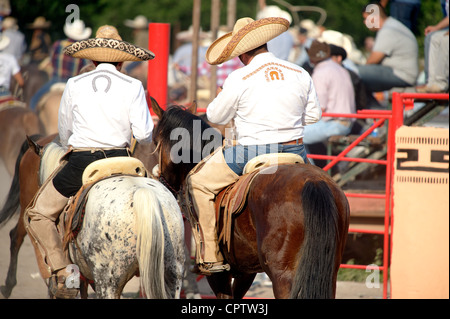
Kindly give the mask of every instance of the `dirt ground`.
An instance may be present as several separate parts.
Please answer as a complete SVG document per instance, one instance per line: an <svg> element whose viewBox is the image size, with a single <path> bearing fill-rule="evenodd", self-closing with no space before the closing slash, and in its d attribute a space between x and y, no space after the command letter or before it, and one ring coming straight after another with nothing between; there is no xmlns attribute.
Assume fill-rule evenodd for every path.
<svg viewBox="0 0 450 319"><path fill-rule="evenodd" d="M20 248L17 275L17 286L13 289L10 299L44 299L48 298L46 285L40 276L36 262L32 245L28 237L26 237L23 246ZM337 287L337 299L382 299L383 295L383 289L381 285L379 288L368 288L365 283L347 282L338 282ZM16 225L18 218L18 214L13 218L0 229L0 286L4 285L8 269L10 256L9 251L10 242L9 233L12 228ZM270 285L270 281L255 280L254 284L246 295L249 298L258 298L262 299L273 298L272 290ZM0 160L0 207L3 207L4 201L10 186L11 179ZM137 278L133 278L126 286L123 293L123 298L138 298L139 294L139 282ZM212 297L212 292L205 278L198 282L200 293L203 297ZM95 296L92 290L90 290L90 297L94 298Z"/></svg>

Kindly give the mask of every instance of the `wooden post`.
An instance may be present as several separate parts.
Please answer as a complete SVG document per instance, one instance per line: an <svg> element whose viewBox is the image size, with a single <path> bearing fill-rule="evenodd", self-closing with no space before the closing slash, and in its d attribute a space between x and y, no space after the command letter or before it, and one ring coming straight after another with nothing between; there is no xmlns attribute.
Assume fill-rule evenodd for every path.
<svg viewBox="0 0 450 319"><path fill-rule="evenodd" d="M263 10L266 6L266 1L264 0L258 0L259 10Z"/></svg>
<svg viewBox="0 0 450 319"><path fill-rule="evenodd" d="M233 28L236 21L236 0L228 0L227 5L227 25L228 31L232 31Z"/></svg>
<svg viewBox="0 0 450 319"><path fill-rule="evenodd" d="M220 25L220 12L221 0L212 0L211 11L211 35L213 42L216 38L217 39L219 27ZM212 65L210 70L211 74L210 83L210 100L213 100L215 98L217 89L217 67L216 65Z"/></svg>
<svg viewBox="0 0 450 319"><path fill-rule="evenodd" d="M198 61L199 39L200 26L201 6L201 0L194 0L193 13L193 34L194 32L192 43L192 49L191 72L191 80L189 94L189 103L197 99L197 88L198 66Z"/></svg>

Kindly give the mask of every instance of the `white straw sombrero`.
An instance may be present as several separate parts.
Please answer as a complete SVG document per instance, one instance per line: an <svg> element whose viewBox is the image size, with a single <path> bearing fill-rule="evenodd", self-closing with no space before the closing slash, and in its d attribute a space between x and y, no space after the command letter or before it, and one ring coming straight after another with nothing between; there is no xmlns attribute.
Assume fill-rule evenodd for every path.
<svg viewBox="0 0 450 319"><path fill-rule="evenodd" d="M78 41L68 46L64 50L64 54L77 58L82 58L94 61L104 62L144 61L150 60L155 57L154 53L147 49L141 48L127 42L123 41L115 27L107 25L103 25L97 30L96 37L82 41Z"/></svg>
<svg viewBox="0 0 450 319"><path fill-rule="evenodd" d="M247 17L237 20L232 32L228 33L214 41L207 50L206 57L207 62L212 65L217 65L225 62L233 58L256 48L266 43L289 29L289 21L283 18L275 17L266 18L254 21L252 18Z"/></svg>

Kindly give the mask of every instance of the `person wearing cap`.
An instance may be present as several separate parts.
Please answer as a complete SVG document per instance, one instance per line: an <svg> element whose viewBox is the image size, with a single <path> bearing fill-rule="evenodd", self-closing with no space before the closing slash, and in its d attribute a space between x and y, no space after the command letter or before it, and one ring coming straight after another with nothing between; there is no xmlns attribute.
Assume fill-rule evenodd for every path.
<svg viewBox="0 0 450 319"><path fill-rule="evenodd" d="M334 44L329 44L330 48L330 55L332 60L343 67L349 74L351 78L355 94L355 101L357 110L362 110L367 108L367 101L366 90L364 84L358 74L351 68L347 66L344 62L347 58L347 54L346 50L342 47Z"/></svg>
<svg viewBox="0 0 450 319"><path fill-rule="evenodd" d="M356 113L355 94L350 75L343 67L331 59L331 52L330 47L327 43L314 40L311 46L308 50L309 59L314 65L312 77L317 93L320 104L323 112L345 114ZM314 124L304 128L304 144L308 145L327 141L330 136L339 135L347 135L350 133L353 120L348 118L334 118L326 117Z"/></svg>
<svg viewBox="0 0 450 319"><path fill-rule="evenodd" d="M63 30L67 38L55 41L51 49L50 59L52 70L49 81L42 86L33 96L30 101L30 107L32 110L36 110L37 105L42 97L49 91L52 85L59 82L65 83L70 78L78 74L83 67L87 65L89 61L82 59L76 59L70 56L64 55L63 52L64 48L75 42L88 39L92 32L92 28L86 27L83 21L78 19L71 22L66 22L64 26Z"/></svg>
<svg viewBox="0 0 450 319"><path fill-rule="evenodd" d="M10 88L11 76L15 79L17 83L20 87L24 87L24 80L21 74L21 69L19 64L15 57L11 54L4 51L10 44L10 40L7 36L0 32L0 98L11 95Z"/></svg>
<svg viewBox="0 0 450 319"><path fill-rule="evenodd" d="M215 196L221 190L236 181L243 172L244 165L255 156L267 153L281 153L286 152L298 154L308 163L304 147L302 143L304 126L317 122L321 117L321 110L312 79L304 69L290 62L276 58L267 48L267 42L288 30L289 22L285 18L274 17L257 20L248 17L240 19L236 22L232 31L214 41L207 50L206 59L211 65L218 65L238 56L244 66L232 72L225 81L222 89L218 88L218 95L207 107L207 118L211 123L226 124L233 120L236 137L235 145L220 147L187 176L186 181L187 188L192 198L193 207L198 216L200 230L195 228L197 244L196 269L206 275L230 269L218 248L214 200Z"/></svg>
<svg viewBox="0 0 450 319"><path fill-rule="evenodd" d="M33 32L29 48L30 55L30 63L36 64L40 64L44 60L49 57L52 43L50 36L47 29L51 26L51 22L46 20L44 16L38 16L32 23L27 25L27 28L33 30Z"/></svg>
<svg viewBox="0 0 450 319"><path fill-rule="evenodd" d="M152 139L153 123L148 107L142 82L119 72L124 61L146 61L154 58L154 54L148 50L123 41L115 27L104 25L99 28L95 38L75 42L64 49L64 54L74 58L91 60L96 67L95 70L72 77L68 81L61 99L58 121L59 136L61 145L68 150L67 164L55 175L47 180L40 189L32 203L28 206L25 213L30 221L27 230L31 238L36 238L33 243L43 278L50 278L49 288L57 298L72 298L76 296L77 289L65 287L66 267L71 263L64 251L55 223L68 201L69 197L74 195L82 185L82 175L84 170L90 163L106 157L129 156L129 152L132 136L140 143L150 143Z"/></svg>

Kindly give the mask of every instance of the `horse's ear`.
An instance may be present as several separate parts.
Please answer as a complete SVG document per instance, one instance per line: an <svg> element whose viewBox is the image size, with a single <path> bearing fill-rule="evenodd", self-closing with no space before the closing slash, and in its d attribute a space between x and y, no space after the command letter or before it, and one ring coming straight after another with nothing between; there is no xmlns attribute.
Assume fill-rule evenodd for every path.
<svg viewBox="0 0 450 319"><path fill-rule="evenodd" d="M164 115L164 110L160 107L158 103L154 98L150 96L151 103L151 107L155 113L157 115L159 119L162 119L163 113Z"/></svg>
<svg viewBox="0 0 450 319"><path fill-rule="evenodd" d="M194 101L190 104L186 110L192 114L196 114L197 112L197 104L196 100L192 100Z"/></svg>
<svg viewBox="0 0 450 319"><path fill-rule="evenodd" d="M35 142L27 135L28 136L26 136L29 147L31 149L39 156L43 155L42 154L42 151L43 147Z"/></svg>

